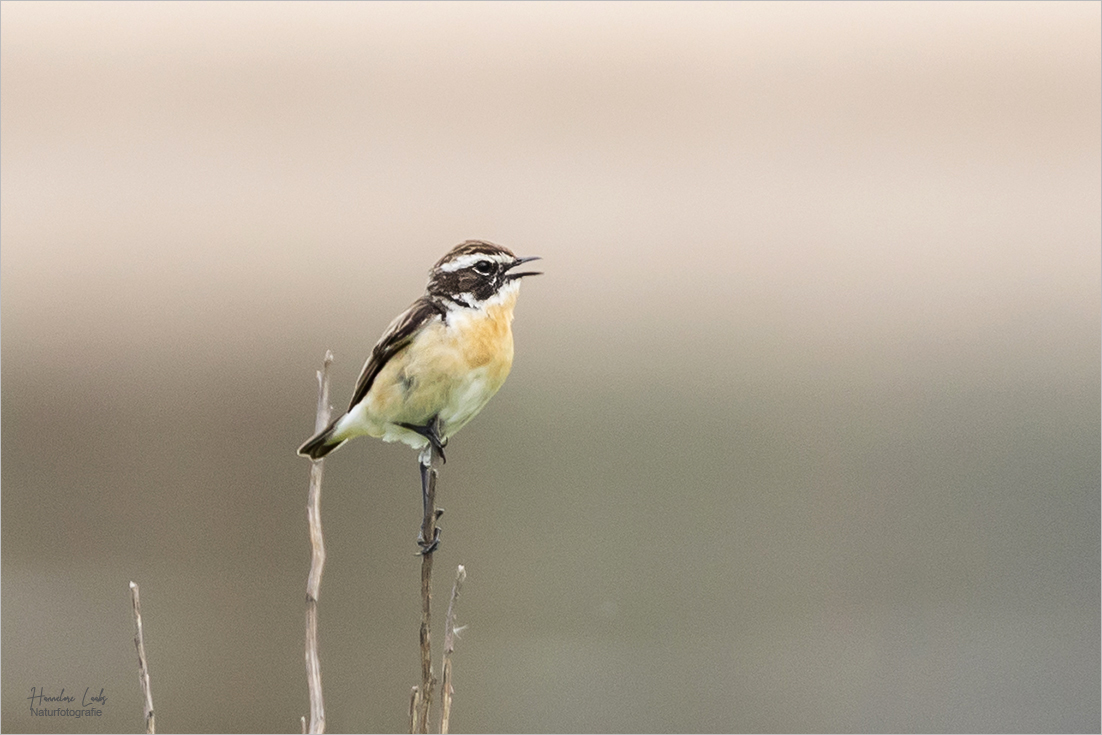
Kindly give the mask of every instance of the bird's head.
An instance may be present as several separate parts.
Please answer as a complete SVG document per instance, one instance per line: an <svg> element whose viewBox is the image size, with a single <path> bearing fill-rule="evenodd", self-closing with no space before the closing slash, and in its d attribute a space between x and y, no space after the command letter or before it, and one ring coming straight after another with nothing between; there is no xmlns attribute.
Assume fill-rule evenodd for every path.
<svg viewBox="0 0 1102 735"><path fill-rule="evenodd" d="M512 270L521 264L540 259L536 256L518 258L509 249L485 241L469 240L455 247L436 263L430 272L428 294L456 305L478 309L505 289L514 290L520 278L541 274L537 272Z"/></svg>

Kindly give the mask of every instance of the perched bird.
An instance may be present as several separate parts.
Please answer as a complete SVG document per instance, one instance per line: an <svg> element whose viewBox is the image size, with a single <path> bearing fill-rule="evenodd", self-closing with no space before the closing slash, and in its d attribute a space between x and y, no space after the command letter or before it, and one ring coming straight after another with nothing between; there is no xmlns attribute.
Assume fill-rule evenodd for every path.
<svg viewBox="0 0 1102 735"><path fill-rule="evenodd" d="M540 273L513 269L538 257L517 258L509 249L485 241L469 240L453 248L431 268L426 292L391 323L374 347L358 379L348 410L299 448L298 454L316 460L324 457L350 439L364 434L389 442L400 441L421 450L423 482L434 451L444 460L443 451L448 439L476 416L502 385L510 371L514 355L511 325L521 278Z"/></svg>

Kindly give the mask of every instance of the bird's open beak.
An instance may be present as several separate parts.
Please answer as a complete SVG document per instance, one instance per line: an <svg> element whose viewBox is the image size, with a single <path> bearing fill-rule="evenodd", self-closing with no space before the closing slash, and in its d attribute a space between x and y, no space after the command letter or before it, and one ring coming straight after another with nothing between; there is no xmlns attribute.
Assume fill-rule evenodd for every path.
<svg viewBox="0 0 1102 735"><path fill-rule="evenodd" d="M508 271L524 263L540 259L540 256L529 256L531 257L517 258L506 270ZM508 279L517 279L527 276L540 275L543 273L541 272L524 271L526 272L511 273L506 274Z"/></svg>

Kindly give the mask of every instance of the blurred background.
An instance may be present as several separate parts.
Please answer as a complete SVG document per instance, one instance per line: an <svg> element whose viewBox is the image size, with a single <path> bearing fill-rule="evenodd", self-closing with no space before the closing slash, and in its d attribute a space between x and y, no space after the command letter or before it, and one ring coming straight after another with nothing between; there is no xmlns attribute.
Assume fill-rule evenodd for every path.
<svg viewBox="0 0 1102 735"><path fill-rule="evenodd" d="M161 731L298 731L308 705L302 647L309 548L305 512L309 464L293 451L312 432L319 363L333 349L333 404L345 405L365 356L388 322L422 292L430 264L462 239L484 238L543 259L544 277L526 280L516 313L514 374L480 417L451 442L439 487L444 542L436 557L436 646L456 564L470 572L460 607L453 731L1099 731L1099 587L1102 10L1097 3L751 4L2 3L2 704L3 731L141 731L128 581L140 583L157 722ZM322 669L329 731L404 731L410 687L419 681L419 486L413 451L362 438L328 460L322 502L328 557L320 601ZM32 718L29 689L105 692L101 718Z"/></svg>

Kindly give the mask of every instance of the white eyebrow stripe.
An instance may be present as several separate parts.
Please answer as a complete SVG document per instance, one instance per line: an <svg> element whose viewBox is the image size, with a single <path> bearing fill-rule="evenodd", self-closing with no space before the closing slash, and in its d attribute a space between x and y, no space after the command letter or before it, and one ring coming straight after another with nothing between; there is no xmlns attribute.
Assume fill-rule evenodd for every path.
<svg viewBox="0 0 1102 735"><path fill-rule="evenodd" d="M440 270L446 272L454 272L471 266L480 261L488 260L503 264L513 261L512 259L503 254L470 253L459 256L452 260L440 266Z"/></svg>

